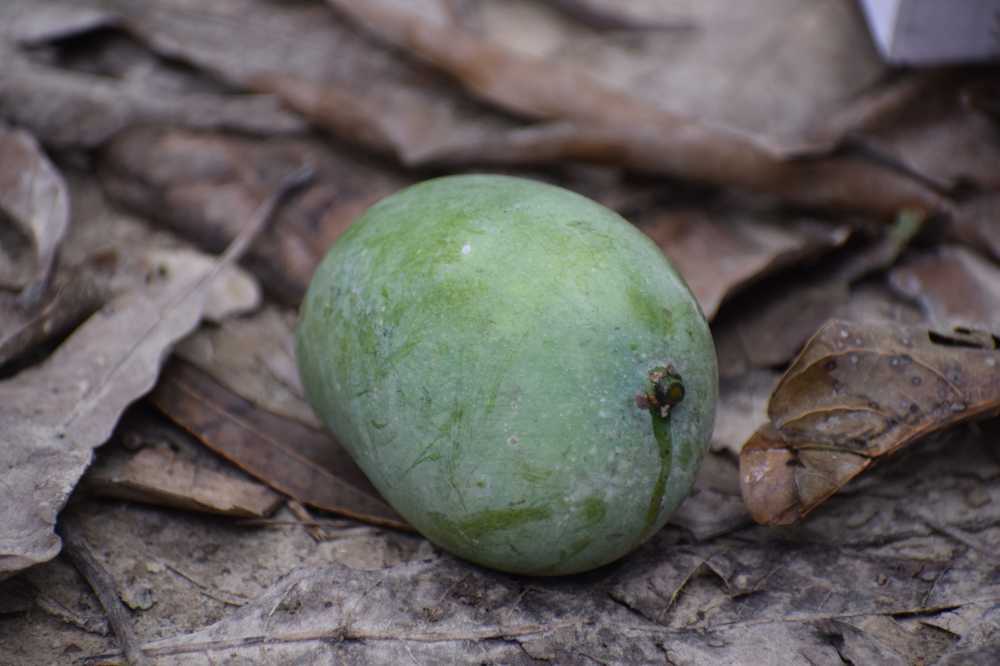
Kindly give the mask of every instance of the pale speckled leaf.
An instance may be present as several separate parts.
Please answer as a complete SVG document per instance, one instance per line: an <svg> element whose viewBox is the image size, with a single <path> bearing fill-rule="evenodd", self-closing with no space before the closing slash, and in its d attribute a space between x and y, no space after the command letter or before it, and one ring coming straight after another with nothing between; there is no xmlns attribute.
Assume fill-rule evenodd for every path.
<svg viewBox="0 0 1000 666"><path fill-rule="evenodd" d="M57 515L89 463L93 449L107 441L124 407L154 387L160 364L172 345L195 328L203 312L205 291L193 291L206 274L197 272L184 275L177 274L153 279L149 285L111 301L76 330L47 361L0 383L0 427L4 445L0 447L1 465L10 471L0 489L0 576L4 577L27 567L51 559L59 552L60 541L53 531Z"/></svg>

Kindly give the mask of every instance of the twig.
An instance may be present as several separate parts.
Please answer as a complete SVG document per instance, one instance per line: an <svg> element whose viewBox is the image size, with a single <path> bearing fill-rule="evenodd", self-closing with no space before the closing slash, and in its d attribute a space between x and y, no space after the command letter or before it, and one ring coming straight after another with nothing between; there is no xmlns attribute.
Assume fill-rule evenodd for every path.
<svg viewBox="0 0 1000 666"><path fill-rule="evenodd" d="M255 211L250 221L240 231L213 265L212 269L199 278L164 308L159 317L151 321L143 334L138 336L130 349L122 355L117 364L108 370L107 379L108 383L114 381L114 376L126 363L153 332L165 321L169 320L173 310L177 309L194 294L202 290L214 280L221 272L238 261L267 225L275 209L287 195L311 181L315 172L312 166L306 165L286 175L273 191ZM90 395L84 395L78 402L77 408L66 418L64 427L68 430L74 426L74 422L83 415L84 407L89 403Z"/></svg>
<svg viewBox="0 0 1000 666"><path fill-rule="evenodd" d="M62 521L59 530L64 543L63 551L73 565L90 586L105 612L109 623L128 664L132 666L143 666L150 663L142 651L132 623L131 615L119 598L115 581L94 556L84 537L77 529L72 518L67 518Z"/></svg>
<svg viewBox="0 0 1000 666"><path fill-rule="evenodd" d="M951 565L949 564L940 571L934 579L931 585L922 597L920 605L925 607L928 603L940 580L951 570Z"/></svg>
<svg viewBox="0 0 1000 666"><path fill-rule="evenodd" d="M224 604L236 607L240 607L246 604L249 600L244 596L234 592L214 588L196 579L192 576L168 563L162 562L161 564L169 571L191 584L196 588L205 596Z"/></svg>
<svg viewBox="0 0 1000 666"><path fill-rule="evenodd" d="M285 504L291 512L300 522L315 542L320 543L326 540L326 533L322 526L317 526L313 517L305 506L293 499L288 499Z"/></svg>
<svg viewBox="0 0 1000 666"><path fill-rule="evenodd" d="M283 177L281 181L274 190L256 210L251 220L230 243L224 252L219 258L212 272L202 279L198 285L206 283L211 280L227 266L238 261L270 220L275 209L289 194L311 182L315 174L315 169L309 165L305 165Z"/></svg>
<svg viewBox="0 0 1000 666"><path fill-rule="evenodd" d="M698 28L697 24L690 19L678 17L672 20L656 19L647 19L636 16L631 16L626 13L589 2L585 0L551 0L551 4L559 10L579 22L589 27L600 30L643 31L689 31Z"/></svg>

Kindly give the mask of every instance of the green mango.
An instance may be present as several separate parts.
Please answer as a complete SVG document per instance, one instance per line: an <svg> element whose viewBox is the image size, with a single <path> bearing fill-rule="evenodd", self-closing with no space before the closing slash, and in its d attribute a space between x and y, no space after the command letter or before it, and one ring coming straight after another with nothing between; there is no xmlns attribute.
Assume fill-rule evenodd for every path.
<svg viewBox="0 0 1000 666"><path fill-rule="evenodd" d="M658 530L689 492L712 431L717 393L717 367L710 330L691 292L654 243L617 214L574 192L529 180L492 175L442 177L415 185L374 204L332 247L314 276L303 305L297 335L298 366L309 402L390 504L430 541L460 557L498 570L539 575L567 574L592 569L626 555Z"/></svg>

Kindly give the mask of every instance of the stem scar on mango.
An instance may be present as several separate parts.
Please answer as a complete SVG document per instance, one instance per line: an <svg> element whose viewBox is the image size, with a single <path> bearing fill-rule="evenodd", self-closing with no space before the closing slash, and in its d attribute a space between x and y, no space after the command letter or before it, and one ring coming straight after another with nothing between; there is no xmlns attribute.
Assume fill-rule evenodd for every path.
<svg viewBox="0 0 1000 666"><path fill-rule="evenodd" d="M666 418L673 406L684 400L685 392L683 381L672 365L656 367L648 373L648 383L645 391L636 395L636 405L641 408L656 412L662 418Z"/></svg>

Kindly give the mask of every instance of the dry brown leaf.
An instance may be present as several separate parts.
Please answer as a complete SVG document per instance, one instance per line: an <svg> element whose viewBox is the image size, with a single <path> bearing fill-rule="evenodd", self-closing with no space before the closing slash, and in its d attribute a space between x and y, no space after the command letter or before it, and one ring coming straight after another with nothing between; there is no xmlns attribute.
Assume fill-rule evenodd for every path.
<svg viewBox="0 0 1000 666"><path fill-rule="evenodd" d="M142 502L188 510L241 517L263 517L271 514L284 502L283 497L261 484L236 478L200 466L179 456L170 449L147 447L134 454L116 459L105 459L89 470L86 479L87 490L102 496Z"/></svg>
<svg viewBox="0 0 1000 666"><path fill-rule="evenodd" d="M206 293L203 316L205 320L215 323L221 323L231 317L253 312L260 306L262 299L260 286L252 276L239 269L228 268L223 270L214 278L212 286ZM178 274L198 274L205 273L212 269L215 262L211 257L192 250L176 249L172 250L155 250L149 253L148 258L150 263L155 266L157 271Z"/></svg>
<svg viewBox="0 0 1000 666"><path fill-rule="evenodd" d="M519 72L485 84L490 88L516 87L500 98L518 111L542 110L541 116L576 120L576 124L520 129L509 119L462 98L445 79L430 69L410 62L393 51L378 48L357 31L312 6L277 6L241 0L227 0L196 11L180 0L159 0L154 11L133 0L117 0L99 5L163 56L184 61L216 74L230 84L282 96L287 103L344 138L397 154L404 163L452 163L472 160L489 164L580 159L764 191L811 205L859 208L890 214L903 207L940 208L945 202L922 184L872 162L840 158L789 164L780 155L739 131L691 122L637 97L595 83L558 63L506 61L506 49L496 51L478 35L456 31L443 4L425 4L420 11L420 20L446 33L452 66L500 65L488 78L511 67ZM832 20L843 11L824 9Z"/></svg>
<svg viewBox="0 0 1000 666"><path fill-rule="evenodd" d="M317 430L324 428L306 400L299 380L294 348L294 313L273 307L267 307L252 316L226 319L219 326L203 327L180 343L174 352L175 356L192 364L212 377L218 383L264 410L284 418L293 420Z"/></svg>
<svg viewBox="0 0 1000 666"><path fill-rule="evenodd" d="M113 25L115 20L112 14L96 6L84 6L80 3L59 1L40 2L36 0L6 0L0 8L0 41L7 41L15 43L32 44L61 38L96 29Z"/></svg>
<svg viewBox="0 0 1000 666"><path fill-rule="evenodd" d="M20 288L25 301L32 302L40 298L47 282L60 244L69 226L69 196L62 176L49 160L33 136L22 130L9 128L0 123L0 201L0 213L5 214L28 240L32 249L32 253L25 253L21 260L5 251L0 253L0 288ZM17 271L16 263L26 264L24 272ZM0 240L9 235L0 228ZM5 87L0 80L0 91ZM5 222L0 216L0 227ZM16 251L18 243L12 243Z"/></svg>
<svg viewBox="0 0 1000 666"><path fill-rule="evenodd" d="M785 374L771 398L768 409L770 424L759 429L741 451L741 479L744 499L755 521L767 524L785 524L797 521L878 460L923 436L959 422L1000 411L1000 350L949 344L922 328L893 325L856 324L834 319L819 330Z"/></svg>
<svg viewBox="0 0 1000 666"><path fill-rule="evenodd" d="M715 0L696 2L619 2L574 0L570 5L583 5L632 20L641 26L674 27L670 32L614 33L607 29L589 30L561 16L549 2L462 2L462 7L472 7L458 16L464 28L508 49L586 70L588 74L608 87L621 90L648 104L713 125L723 125L765 138L768 144L794 149L816 149L837 143L826 139L817 142L805 132L821 118L877 83L887 69L873 46L863 17L850 4L835 0L821 0L804 5L796 0L770 0L752 5Z"/></svg>
<svg viewBox="0 0 1000 666"><path fill-rule="evenodd" d="M324 7L307 3L267 3L256 0L220 0L196 7L183 0L158 0L153 11L149 3L135 0L113 0L98 3L139 39L167 59L184 62L212 74L232 86L278 96L285 104L341 138L380 152L396 155L405 164L421 163L441 148L514 127L511 120L465 98L443 75L398 53L383 48L362 32L340 20Z"/></svg>
<svg viewBox="0 0 1000 666"><path fill-rule="evenodd" d="M978 90L996 80L996 69L948 70L920 75L908 90L905 81L900 84L905 94L867 118L857 132L859 139L870 147L944 187L954 187L964 182L970 182L983 189L1000 190L1000 171L995 167L1000 161L1000 139L996 120L971 104L967 91Z"/></svg>
<svg viewBox="0 0 1000 666"><path fill-rule="evenodd" d="M771 368L785 365L826 320L844 316L844 312L850 309L849 294L851 285L870 274L890 267L922 228L924 215L904 211L891 228L881 228L875 235L855 233L856 244L843 248L812 267L800 266L767 278L760 283L740 294L727 305L713 328L720 359L720 375L733 376L742 374L752 367Z"/></svg>
<svg viewBox="0 0 1000 666"><path fill-rule="evenodd" d="M715 423L711 444L712 450L717 451L724 450L738 456L743 445L759 427L767 423L767 402L781 376L777 371L757 368L735 376L721 376Z"/></svg>
<svg viewBox="0 0 1000 666"><path fill-rule="evenodd" d="M204 444L258 479L305 504L376 524L407 529L405 521L385 502L345 451L329 434L262 410L223 387L202 371L182 361L174 361L167 369L150 398L154 405L175 422L199 438Z"/></svg>
<svg viewBox="0 0 1000 666"><path fill-rule="evenodd" d="M844 243L851 232L845 227L833 227L810 221L783 221L782 225L763 223L750 217L737 214L715 214L698 210L687 210L660 214L639 228L654 240L674 263L696 296L707 318L713 318L723 300L733 293L768 274L818 255Z"/></svg>
<svg viewBox="0 0 1000 666"><path fill-rule="evenodd" d="M410 51L456 78L473 94L514 113L536 119L572 122L543 128L544 137L530 136L515 153L562 159L587 159L712 183L767 192L794 201L813 205L865 209L889 215L903 208L936 209L945 206L940 197L924 185L882 165L860 159L833 158L801 162L787 161L783 153L742 131L697 122L600 82L580 68L514 52L441 17L440 4L431 0L420 5L403 7L387 0L328 0L329 4L389 42ZM487 157L502 153L507 137L498 142L494 137L471 149Z"/></svg>
<svg viewBox="0 0 1000 666"><path fill-rule="evenodd" d="M896 267L890 274L890 284L903 295L919 303L933 328L948 331L958 328L985 330L1000 336L1000 267L967 248L956 246L941 246L932 251L913 258Z"/></svg>
<svg viewBox="0 0 1000 666"><path fill-rule="evenodd" d="M64 271L57 272L52 282L38 303L33 305L24 305L15 295L0 292L0 367L40 345L66 334L91 315L106 301L108 294L103 284L85 271Z"/></svg>
<svg viewBox="0 0 1000 666"><path fill-rule="evenodd" d="M1000 224L1000 193L991 193L963 202L948 221L949 225L948 231L953 238L963 243L975 247L995 260L1000 262L1000 234L995 233Z"/></svg>
<svg viewBox="0 0 1000 666"><path fill-rule="evenodd" d="M197 92L188 93L148 86L144 78L134 81L121 81L84 72L76 72L33 62L14 50L3 55L4 67L0 69L0 116L31 130L48 145L63 148L95 148L120 131L135 124L162 122L200 129L222 128L261 134L285 134L303 131L306 127L301 119L281 108L277 100L269 95L243 95Z"/></svg>
<svg viewBox="0 0 1000 666"><path fill-rule="evenodd" d="M203 248L216 251L237 234L241 223L270 191L281 172L306 164L315 170L314 182L285 206L249 253L247 263L270 294L291 305L297 305L317 265L332 242L372 203L402 186L403 178L345 154L333 153L322 142L307 140L276 140L264 142L220 134L147 127L123 132L108 145L100 166L102 184L113 199L158 221L163 222Z"/></svg>

